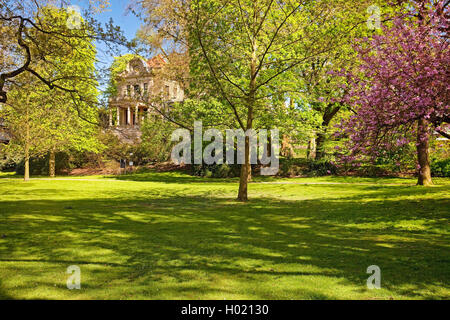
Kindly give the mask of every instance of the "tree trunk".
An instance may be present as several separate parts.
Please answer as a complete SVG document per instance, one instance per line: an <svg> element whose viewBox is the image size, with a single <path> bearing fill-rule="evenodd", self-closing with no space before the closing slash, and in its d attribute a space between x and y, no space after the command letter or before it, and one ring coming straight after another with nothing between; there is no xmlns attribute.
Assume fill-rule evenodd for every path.
<svg viewBox="0 0 450 320"><path fill-rule="evenodd" d="M253 108L255 103L255 99L257 64L257 45L255 40L252 44L252 57L250 63L250 73L249 94L247 98L247 119L246 130L252 129L253 123ZM250 151L250 137L246 134L245 141L245 150L244 163L241 167L240 180L238 195L238 200L244 202L248 201L248 182L251 178Z"/></svg>
<svg viewBox="0 0 450 320"><path fill-rule="evenodd" d="M30 176L29 171L30 173L29 166L29 161L30 161L28 156L25 156L25 166L24 171L25 169L24 174L24 181L28 181L30 180Z"/></svg>
<svg viewBox="0 0 450 320"><path fill-rule="evenodd" d="M249 174L251 178L251 174L250 159L249 137L245 137L245 149L244 164L241 165L240 179L238 196L238 200L243 202L248 201L248 188Z"/></svg>
<svg viewBox="0 0 450 320"><path fill-rule="evenodd" d="M417 152L419 168L418 177L418 185L428 186L432 185L431 172L429 154L429 132L426 120L422 118L418 120L417 143Z"/></svg>
<svg viewBox="0 0 450 320"><path fill-rule="evenodd" d="M324 131L322 132L318 132L316 138L316 153L315 158L316 160L320 160L325 156L325 152L324 147L326 136L326 127L323 128ZM328 124L323 124L326 126L328 126Z"/></svg>
<svg viewBox="0 0 450 320"><path fill-rule="evenodd" d="M316 155L315 160L321 160L325 155L325 147L326 135L329 125L331 121L340 109L340 105L336 104L330 103L325 110L322 119L323 119L321 127L317 132L316 139Z"/></svg>
<svg viewBox="0 0 450 320"><path fill-rule="evenodd" d="M290 142L289 136L285 135L282 135L282 142L281 151L282 155L289 158L294 157L295 153L294 154L294 150Z"/></svg>
<svg viewBox="0 0 450 320"><path fill-rule="evenodd" d="M55 151L56 150L52 149L49 154L49 176L51 177L55 177Z"/></svg>
<svg viewBox="0 0 450 320"><path fill-rule="evenodd" d="M315 159L316 157L316 138L312 136L308 142L307 151L307 159Z"/></svg>
<svg viewBox="0 0 450 320"><path fill-rule="evenodd" d="M29 126L28 107L28 100L27 103L26 123L25 140L25 144L24 149L25 156L24 161L25 159L24 170L24 181L29 181L30 179L30 169L29 171L30 165L30 130Z"/></svg>

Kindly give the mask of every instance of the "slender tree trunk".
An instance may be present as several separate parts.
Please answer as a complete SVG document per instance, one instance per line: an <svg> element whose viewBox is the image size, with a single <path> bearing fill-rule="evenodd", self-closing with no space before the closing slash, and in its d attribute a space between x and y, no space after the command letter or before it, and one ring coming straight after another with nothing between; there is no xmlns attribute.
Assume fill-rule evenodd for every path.
<svg viewBox="0 0 450 320"><path fill-rule="evenodd" d="M51 149L49 153L49 176L51 177L55 177L55 150L53 149Z"/></svg>
<svg viewBox="0 0 450 320"><path fill-rule="evenodd" d="M256 79L257 57L257 46L256 42L253 42L252 47L252 56L250 64L250 73L249 94L247 100L247 121L246 130L252 129L253 121L253 109L255 102ZM248 182L251 178L250 151L250 139L246 134L245 141L245 150L244 163L241 167L240 180L238 195L238 200L244 202L248 201ZM256 9L255 12L256 15Z"/></svg>
<svg viewBox="0 0 450 320"><path fill-rule="evenodd" d="M432 183L431 174L430 162L429 155L429 136L430 136L426 120L422 118L418 120L417 143L417 152L419 168L418 177L418 185L428 186L434 184Z"/></svg>
<svg viewBox="0 0 450 320"><path fill-rule="evenodd" d="M30 179L30 138L29 117L28 110L29 102L29 98L27 102L26 117L25 140L25 144L24 148L25 154L24 162L25 160L24 169L24 181L29 181Z"/></svg>
<svg viewBox="0 0 450 320"><path fill-rule="evenodd" d="M251 175L250 152L250 137L246 135L245 140L245 147L244 164L241 165L240 182L238 196L238 200L243 202L248 201L248 183L251 179ZM253 111L254 95L250 95L249 99L248 110L247 125L246 130L252 129Z"/></svg>
<svg viewBox="0 0 450 320"><path fill-rule="evenodd" d="M30 179L30 160L29 149L29 145L28 138L26 142L25 141L25 146L24 169L24 181L29 181ZM26 133L28 136L28 129L27 127L27 133Z"/></svg>
<svg viewBox="0 0 450 320"><path fill-rule="evenodd" d="M245 159L244 164L241 165L240 179L238 196L238 200L243 202L248 201L248 187L249 175L251 175L250 158L249 137L245 137Z"/></svg>
<svg viewBox="0 0 450 320"><path fill-rule="evenodd" d="M316 140L316 155L315 159L317 160L321 160L325 155L325 149L326 135L328 128L329 125L331 121L340 109L340 105L335 105L337 104L330 103L325 110L322 119L323 119L321 127L321 128L322 129L317 131Z"/></svg>
<svg viewBox="0 0 450 320"><path fill-rule="evenodd" d="M321 128L325 131L321 132L318 132L316 138L316 153L315 158L316 160L320 160L325 156L324 143L325 145L326 135L326 127ZM328 126L328 124L324 124L327 126Z"/></svg>
<svg viewBox="0 0 450 320"><path fill-rule="evenodd" d="M29 162L30 160L28 155L26 155L25 158L25 164L24 171L25 169L24 176L24 181L28 181L30 180L29 167Z"/></svg>
<svg viewBox="0 0 450 320"><path fill-rule="evenodd" d="M316 137L311 137L309 141L308 140L307 153L307 159L315 159L316 157Z"/></svg>

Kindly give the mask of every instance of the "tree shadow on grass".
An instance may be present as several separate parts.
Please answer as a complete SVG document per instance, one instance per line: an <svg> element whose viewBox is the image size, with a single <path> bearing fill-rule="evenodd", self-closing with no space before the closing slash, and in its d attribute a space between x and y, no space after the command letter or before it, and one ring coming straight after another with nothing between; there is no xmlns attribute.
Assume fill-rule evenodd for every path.
<svg viewBox="0 0 450 320"><path fill-rule="evenodd" d="M0 280L0 300L11 300L14 298L12 297L8 294L6 289L3 287L1 279Z"/></svg>
<svg viewBox="0 0 450 320"><path fill-rule="evenodd" d="M117 299L125 292L131 298L192 298L197 296L214 297L236 294L241 297L265 299L288 298L342 298L333 286L349 290L351 294L370 297L365 286L367 277L366 270L369 265L379 265L382 271L382 286L392 293L409 298L448 298L450 273L448 216L449 199L401 199L401 197L434 194L444 189L395 188L367 187L366 193L345 197L293 201L269 198L254 199L245 204L222 198L197 196L196 197L167 195L159 198L137 199L133 192L121 192L121 198L107 199L100 198L63 201L56 200L34 201L2 201L1 232L8 234L0 254L0 263L13 262L17 267L30 261L62 265L77 264L96 269L88 272L97 275L88 284L96 295L115 287ZM31 210L35 218L24 219L17 215Z"/></svg>
<svg viewBox="0 0 450 320"><path fill-rule="evenodd" d="M207 178L198 176L194 176L182 171L160 172L148 171L150 172L134 173L126 174L114 176L108 176L108 178L113 178L119 180L149 182L174 183L180 184L193 183L234 183L239 182L238 178L229 178L225 179L213 178Z"/></svg>

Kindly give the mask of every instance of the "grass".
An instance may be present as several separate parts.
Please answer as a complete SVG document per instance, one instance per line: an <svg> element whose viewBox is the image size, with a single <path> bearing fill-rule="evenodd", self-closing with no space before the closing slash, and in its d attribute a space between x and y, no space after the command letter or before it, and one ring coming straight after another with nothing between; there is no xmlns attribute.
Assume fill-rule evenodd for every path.
<svg viewBox="0 0 450 320"><path fill-rule="evenodd" d="M450 179L440 179L437 186L426 188L414 186L415 179L322 178L292 179L258 179L249 186L250 203L236 202L237 180L206 179L175 173L143 173L116 177L101 177L67 180L35 180L25 183L11 175L3 175L0 179L0 298L7 299L413 299L450 299L450 226ZM379 265L382 275L380 291L366 288L366 268L371 265ZM81 290L68 290L66 268L74 264L81 268Z"/></svg>

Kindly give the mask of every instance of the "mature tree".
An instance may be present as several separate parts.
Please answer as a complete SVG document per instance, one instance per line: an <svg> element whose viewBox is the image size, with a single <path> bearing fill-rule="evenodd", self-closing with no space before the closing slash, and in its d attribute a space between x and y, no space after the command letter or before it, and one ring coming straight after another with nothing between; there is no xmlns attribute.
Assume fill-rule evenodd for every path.
<svg viewBox="0 0 450 320"><path fill-rule="evenodd" d="M12 145L17 144L23 146L26 165L25 178L29 177L29 158L33 155L39 155L50 152L50 165L49 172L52 177L55 173L55 152L69 149L88 150L92 151L97 149L98 145L95 138L97 109L95 104L97 95L94 63L96 51L89 37L82 37L81 30L78 31L77 36L64 39L57 39L48 34L40 34L31 28L28 33L46 44L46 49L53 54L48 54L44 61L33 61L33 70L41 77L58 79L59 85L72 88L71 91L61 90L52 91L49 87L31 72L24 72L16 76L10 87L9 93L14 98L7 102L4 109L5 115L5 122L15 138ZM52 26L57 29L62 30L69 28L66 22L69 16L65 10L56 8L52 6L40 7L41 15L41 22ZM20 121L24 121L26 132L20 132ZM31 48L30 53L34 57L35 48ZM81 93L74 97L75 92ZM71 75L76 71L76 76Z"/></svg>
<svg viewBox="0 0 450 320"><path fill-rule="evenodd" d="M148 10L152 39L164 49L164 44L170 42L172 47L188 56L190 81L198 87L205 87L228 108L223 113L237 125L245 131L267 123L262 120L268 108L283 109L284 103L274 103L274 100L287 100L286 93L295 90L295 78L293 70L302 66L321 54L333 50L340 45L340 37L348 32L354 24L366 23L353 14L357 9L348 1L293 1L277 2L272 0L248 1L226 1L218 0L194 1L170 0L162 1L142 0L141 2ZM238 200L247 201L247 188L250 169L249 140L247 136L245 146L245 162L242 166Z"/></svg>
<svg viewBox="0 0 450 320"><path fill-rule="evenodd" d="M42 101L45 95L52 95L47 98L48 102L45 106L41 104L34 106L34 108L43 108L46 112L40 120L39 125L47 140L45 144L49 154L49 176L55 177L55 156L56 152L85 151L98 153L102 149L102 146L98 139L98 127L92 123L97 121L97 110L86 105L82 106L84 118L92 122L88 122L78 116L78 112L80 106L75 107L67 94L59 91L55 97L55 92L47 91L42 93L38 98Z"/></svg>
<svg viewBox="0 0 450 320"><path fill-rule="evenodd" d="M265 99L295 89L295 69L300 68L326 52L332 51L341 45L340 37L345 34L354 26L366 22L358 19L358 15L354 16L355 11L348 1L289 1L281 3L269 0L264 1L210 1L192 2L192 10L193 20L191 34L191 42L198 50L191 50L191 59L197 62L199 68L208 68L212 83L231 109L239 126L244 130L253 129L256 119L260 118L264 110ZM242 201L247 200L247 183L249 168L249 139L246 138L245 163L242 167L238 199Z"/></svg>
<svg viewBox="0 0 450 320"><path fill-rule="evenodd" d="M48 88L42 91L42 87L37 86L38 81L22 75L16 78L16 86L20 86L20 90L10 90L10 98L7 103L2 105L0 109L0 115L8 129L8 132L11 137L11 142L5 147L10 151L22 155L24 159L25 169L24 180L28 182L30 175L30 158L43 155L48 151L49 136L47 131L42 130L41 122L47 114L47 109L40 107L47 102L42 99L42 96L50 97L47 93ZM23 94L23 91L28 91L28 94Z"/></svg>
<svg viewBox="0 0 450 320"><path fill-rule="evenodd" d="M357 49L361 60L360 73L351 75L349 97L349 101L357 112L346 124L346 132L350 135L353 153L376 154L382 150L408 143L408 139L414 136L416 140L418 167L418 185L432 185L428 146L431 133L435 130L448 138L450 137L444 128L450 121L449 98L449 85L450 54L447 34L448 26L448 9L444 8L445 2L437 2L437 11L435 6L417 6L412 18L409 14L396 19L391 27L384 27L384 34L375 36L369 43L363 42Z"/></svg>

